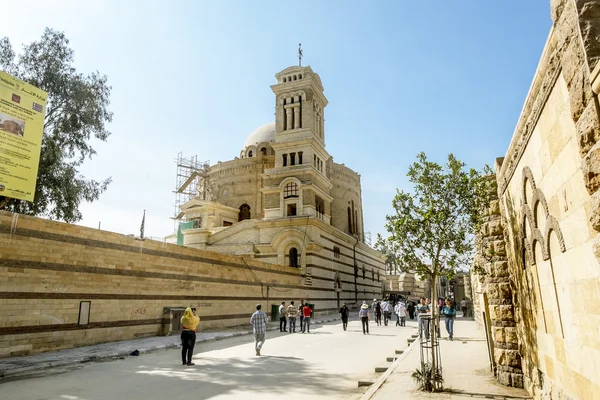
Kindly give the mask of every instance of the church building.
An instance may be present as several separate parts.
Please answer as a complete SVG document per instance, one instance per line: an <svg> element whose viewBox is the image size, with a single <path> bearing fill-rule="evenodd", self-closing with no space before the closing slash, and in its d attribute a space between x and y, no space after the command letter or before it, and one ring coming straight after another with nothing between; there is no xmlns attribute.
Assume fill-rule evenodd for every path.
<svg viewBox="0 0 600 400"><path fill-rule="evenodd" d="M167 237L168 242L196 248L257 259L289 268L300 269L303 279L300 285L306 288L334 288L331 307L342 301L353 303L368 299L381 298L385 258L365 242L360 175L343 164L336 163L326 149L325 109L328 103L320 77L308 66L292 66L276 74L276 82L271 88L275 96L275 121L259 127L250 133L237 158L208 166L200 173L197 194L180 207L179 218L182 222L178 233Z"/></svg>

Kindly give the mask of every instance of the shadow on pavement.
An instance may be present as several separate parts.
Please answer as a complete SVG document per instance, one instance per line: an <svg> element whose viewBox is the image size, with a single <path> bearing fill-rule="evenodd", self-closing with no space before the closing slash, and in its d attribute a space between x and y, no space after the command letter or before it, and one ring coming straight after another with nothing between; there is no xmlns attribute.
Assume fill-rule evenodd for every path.
<svg viewBox="0 0 600 400"><path fill-rule="evenodd" d="M337 381L337 375L314 370L308 362L294 357L266 356L249 359L233 358L205 358L195 359L196 365L192 367L179 366L165 367L139 366L135 374L143 375L152 377L153 384L160 385L174 385L185 391L187 386L197 399L206 399L231 392L251 392L255 395L279 393L284 399L289 391L289 387L281 382L293 382L295 387L301 387L308 399L311 395L339 395L339 388L331 384ZM135 384L136 378L132 375L130 384Z"/></svg>

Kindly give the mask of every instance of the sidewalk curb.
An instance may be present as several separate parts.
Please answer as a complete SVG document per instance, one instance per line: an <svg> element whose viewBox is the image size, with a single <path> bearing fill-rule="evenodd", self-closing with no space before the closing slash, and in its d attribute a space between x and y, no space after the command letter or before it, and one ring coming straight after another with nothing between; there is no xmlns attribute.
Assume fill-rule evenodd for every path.
<svg viewBox="0 0 600 400"><path fill-rule="evenodd" d="M407 348L392 364L382 376L380 376L360 398L359 400L370 400L374 396L377 391L383 384L398 366L417 345L419 342L415 340Z"/></svg>
<svg viewBox="0 0 600 400"><path fill-rule="evenodd" d="M36 373L48 369L54 368L100 361L122 357L130 357L129 351L123 351L100 355L87 356L65 360L54 361L5 370L0 370L0 383L7 378L12 378L20 376L27 376L31 373ZM197 340L196 344L202 343L213 342L230 338L250 335L254 334L252 330L243 331L228 333L224 335L211 337ZM176 343L169 343L162 345L156 345L144 348L137 349L141 355L155 351L162 350L180 348L182 344ZM337 321L338 318L314 321L313 324L320 324ZM275 331L280 328L276 327L267 327L267 331Z"/></svg>

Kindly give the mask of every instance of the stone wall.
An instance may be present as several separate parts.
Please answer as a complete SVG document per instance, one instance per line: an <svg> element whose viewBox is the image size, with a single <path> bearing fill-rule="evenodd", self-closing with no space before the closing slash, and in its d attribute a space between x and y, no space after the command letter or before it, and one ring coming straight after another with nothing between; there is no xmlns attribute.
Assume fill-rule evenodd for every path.
<svg viewBox="0 0 600 400"><path fill-rule="evenodd" d="M504 328L493 332L492 352L499 366L502 359L497 344L517 337L524 386L536 398L563 399L587 399L597 397L600 392L600 280L600 199L600 126L597 94L600 90L599 67L600 0L551 0L551 13L554 23L505 158L496 165L499 201L498 213L502 227L488 229L483 236L502 231L506 245L505 252L492 254L506 257L484 276L472 277L473 290L481 294L474 296L479 322L488 323L483 317L489 302L490 325L508 321L512 312L516 331ZM506 303L495 307L491 302L492 297ZM498 377L504 384L508 383L499 372Z"/></svg>
<svg viewBox="0 0 600 400"><path fill-rule="evenodd" d="M333 279L326 285L304 286L300 270L262 262L148 240L140 240L109 232L4 212L0 212L0 357L33 353L164 333L169 322L164 308L197 306L201 319L200 330L247 324L256 303L263 303L263 309L270 313L272 305L285 301L305 299L315 304L318 313L332 312L337 308ZM80 303L90 301L89 321L80 321ZM342 300L353 299L354 293L342 294ZM352 250L343 248L345 254Z"/></svg>

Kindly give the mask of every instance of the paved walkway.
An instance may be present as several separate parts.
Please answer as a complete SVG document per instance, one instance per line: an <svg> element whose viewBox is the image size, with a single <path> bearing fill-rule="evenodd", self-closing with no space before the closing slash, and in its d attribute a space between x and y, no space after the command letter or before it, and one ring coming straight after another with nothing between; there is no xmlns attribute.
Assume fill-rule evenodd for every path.
<svg viewBox="0 0 600 400"><path fill-rule="evenodd" d="M109 359L117 359L129 356L133 351L138 350L140 354L156 350L180 347L181 342L178 334L170 336L160 336L106 343L95 345L42 353L33 355L5 358L0 358L0 383L8 378L23 377L36 374L45 369ZM252 334L252 331L241 327L235 327L228 330L209 332L197 332L197 343L209 342L244 335ZM311 321L311 325L336 321L340 320L338 314L331 314L316 317ZM269 331L279 330L279 322L270 322Z"/></svg>
<svg viewBox="0 0 600 400"><path fill-rule="evenodd" d="M448 341L444 327L442 332L441 351L445 392L439 393L426 393L419 390L410 375L420 366L420 352L417 341L405 357L401 358L395 366L394 370L380 387L372 394L374 387L365 393L363 400L372 399L376 400L397 399L409 400L416 399L441 399L462 400L466 398L507 399L527 399L531 398L524 390L506 387L499 384L492 375L490 368L487 345L484 332L479 330L474 320L457 318L454 328L455 332L454 341Z"/></svg>

